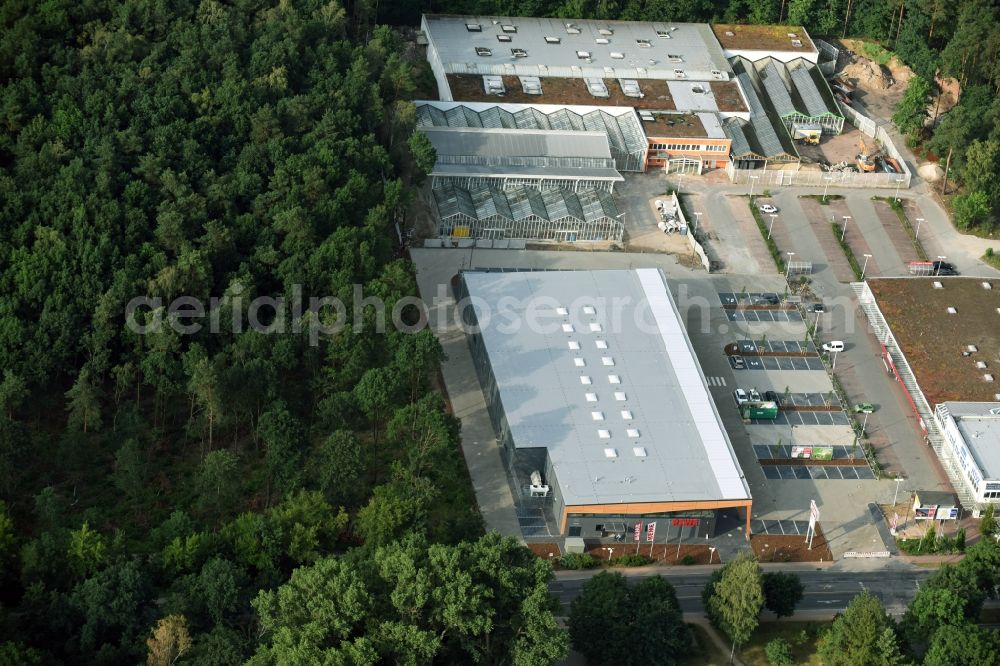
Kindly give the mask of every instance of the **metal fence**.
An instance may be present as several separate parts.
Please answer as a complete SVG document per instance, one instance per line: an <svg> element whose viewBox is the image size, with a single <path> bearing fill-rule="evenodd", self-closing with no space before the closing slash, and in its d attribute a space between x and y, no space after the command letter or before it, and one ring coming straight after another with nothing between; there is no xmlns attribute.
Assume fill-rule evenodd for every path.
<svg viewBox="0 0 1000 666"><path fill-rule="evenodd" d="M755 188L770 186L787 186L847 188L890 188L905 189L910 187L912 175L907 165L885 129L872 120L850 107L841 104L839 106L846 119L863 133L875 140L889 156L895 159L902 169L902 173L870 173L847 171L832 172L810 171L802 171L798 167L792 168L767 170L757 169L737 169L731 160L725 167L731 182L750 184L753 178Z"/></svg>
<svg viewBox="0 0 1000 666"><path fill-rule="evenodd" d="M702 244L697 241L695 237L694 231L688 222L679 203L676 193L671 193L671 202L674 208L677 212L678 217L682 223L689 231L686 235L688 243L691 248L693 253L697 254L703 266L707 272L711 272L711 263Z"/></svg>

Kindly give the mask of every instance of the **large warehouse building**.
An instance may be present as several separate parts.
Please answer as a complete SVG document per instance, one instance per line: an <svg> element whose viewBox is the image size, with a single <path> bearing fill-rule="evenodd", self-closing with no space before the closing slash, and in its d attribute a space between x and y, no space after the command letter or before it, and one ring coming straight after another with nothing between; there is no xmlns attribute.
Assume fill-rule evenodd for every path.
<svg viewBox="0 0 1000 666"><path fill-rule="evenodd" d="M861 306L882 346L882 356L886 371L896 379L965 508L974 512L982 509L986 503L1000 504L1000 485L997 454L997 422L989 411L1000 406L1000 281L965 277L920 277L916 278L881 278L854 285Z"/></svg>
<svg viewBox="0 0 1000 666"><path fill-rule="evenodd" d="M513 487L524 497L544 497L546 518L558 533L569 537L598 538L625 535L637 524L661 520L688 527L688 536L712 535L718 511L734 508L745 512L747 535L753 500L662 272L655 270L462 272L458 297L476 305L463 309L470 348Z"/></svg>

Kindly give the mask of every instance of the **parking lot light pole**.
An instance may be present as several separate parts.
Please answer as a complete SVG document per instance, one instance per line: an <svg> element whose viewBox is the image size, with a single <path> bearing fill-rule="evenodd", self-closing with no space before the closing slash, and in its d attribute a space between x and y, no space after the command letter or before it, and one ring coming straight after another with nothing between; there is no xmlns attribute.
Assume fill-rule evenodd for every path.
<svg viewBox="0 0 1000 666"><path fill-rule="evenodd" d="M753 193L755 181L759 179L759 175L751 175L750 178L751 185L750 183L749 198L751 205L753 201Z"/></svg>
<svg viewBox="0 0 1000 666"><path fill-rule="evenodd" d="M902 183L906 179L902 177L897 179L897 183L895 196L894 198L897 203L899 200L899 191Z"/></svg>
<svg viewBox="0 0 1000 666"><path fill-rule="evenodd" d="M823 201L826 202L827 200L827 196L829 184L833 180L833 176L825 176L824 178L825 184L824 188Z"/></svg>
<svg viewBox="0 0 1000 666"><path fill-rule="evenodd" d="M834 350L833 354L832 365L832 370L835 370L838 352Z"/></svg>
<svg viewBox="0 0 1000 666"><path fill-rule="evenodd" d="M847 228L849 220L853 219L852 216L844 215L846 216L842 216L843 222L842 238L841 239L842 243L845 240Z"/></svg>
<svg viewBox="0 0 1000 666"><path fill-rule="evenodd" d="M917 225L915 233L915 239L919 239L919 233L921 224L924 220L924 218L916 218Z"/></svg>
<svg viewBox="0 0 1000 666"><path fill-rule="evenodd" d="M767 238L770 239L773 226L776 216L776 214L770 214L771 221L769 225L768 230Z"/></svg>
<svg viewBox="0 0 1000 666"><path fill-rule="evenodd" d="M814 339L815 337L818 333L819 329L818 328L820 317L822 313L820 312L816 312L816 317L814 325L813 335Z"/></svg>
<svg viewBox="0 0 1000 666"><path fill-rule="evenodd" d="M939 255L937 256L938 264L935 272L935 276L939 276L940 272L941 264L947 257L943 255Z"/></svg>
<svg viewBox="0 0 1000 666"><path fill-rule="evenodd" d="M788 260L786 264L786 271L785 275L786 279L787 280L790 274L790 269L791 257L795 255L795 252L788 252L786 253L788 256Z"/></svg>
<svg viewBox="0 0 1000 666"><path fill-rule="evenodd" d="M865 259L861 275L861 279L863 282L866 271L868 260L874 255L868 254L867 253L863 255Z"/></svg>
<svg viewBox="0 0 1000 666"><path fill-rule="evenodd" d="M896 477L895 482L896 483L893 500L892 506L895 507L898 495L899 486L900 482L904 480L903 477Z"/></svg>

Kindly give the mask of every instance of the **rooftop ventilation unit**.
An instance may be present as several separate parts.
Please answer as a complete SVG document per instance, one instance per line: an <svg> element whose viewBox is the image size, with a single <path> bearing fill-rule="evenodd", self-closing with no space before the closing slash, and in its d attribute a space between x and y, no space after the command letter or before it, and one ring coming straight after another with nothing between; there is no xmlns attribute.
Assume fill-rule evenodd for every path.
<svg viewBox="0 0 1000 666"><path fill-rule="evenodd" d="M561 42L561 38L552 36L546 36L544 39L546 43L551 44L560 44Z"/></svg>
<svg viewBox="0 0 1000 666"><path fill-rule="evenodd" d="M993 285L989 282L985 281L981 283L983 288L987 290L991 290Z"/></svg>
<svg viewBox="0 0 1000 666"><path fill-rule="evenodd" d="M655 116L651 113L647 111L641 110L640 109L639 113L641 120L649 122L655 122Z"/></svg>
<svg viewBox="0 0 1000 666"><path fill-rule="evenodd" d="M608 349L608 345L606 341L604 340L596 340L595 343L596 348L601 349Z"/></svg>
<svg viewBox="0 0 1000 666"><path fill-rule="evenodd" d="M636 42L639 48L651 48L651 44L650 40L646 39L637 39Z"/></svg>
<svg viewBox="0 0 1000 666"><path fill-rule="evenodd" d="M580 383L583 385L590 385L592 384L592 380L590 376L582 375L581 375L579 379L580 379Z"/></svg>
<svg viewBox="0 0 1000 666"><path fill-rule="evenodd" d="M611 435L610 431L606 429L598 429L598 434L599 438L604 439L610 439Z"/></svg>
<svg viewBox="0 0 1000 666"><path fill-rule="evenodd" d="M575 357L574 360L574 366L577 367L585 367L586 363L584 359L580 357Z"/></svg>
<svg viewBox="0 0 1000 666"><path fill-rule="evenodd" d="M719 70L712 70L711 73L714 78L720 80L724 78L724 77L723 73Z"/></svg>
<svg viewBox="0 0 1000 666"><path fill-rule="evenodd" d="M993 382L995 377L991 374L984 374L983 377L986 382Z"/></svg>
<svg viewBox="0 0 1000 666"><path fill-rule="evenodd" d="M728 30L724 32L725 36L731 37L735 36L735 32L731 31Z"/></svg>
<svg viewBox="0 0 1000 666"><path fill-rule="evenodd" d="M976 361L975 365L976 365L977 369L986 369L987 367L987 363L983 361Z"/></svg>
<svg viewBox="0 0 1000 666"><path fill-rule="evenodd" d="M647 456L647 452L645 447L633 447L633 452L636 457L642 458Z"/></svg>
<svg viewBox="0 0 1000 666"><path fill-rule="evenodd" d="M792 44L793 47L800 48L803 46L802 42L799 40L792 40L791 44Z"/></svg>
<svg viewBox="0 0 1000 666"><path fill-rule="evenodd" d="M596 310L594 306L584 306L583 309L584 314L591 315L592 315L596 314Z"/></svg>
<svg viewBox="0 0 1000 666"><path fill-rule="evenodd" d="M530 95L542 95L542 87L540 79L537 77L520 77L520 81L523 92Z"/></svg>
<svg viewBox="0 0 1000 666"><path fill-rule="evenodd" d="M478 56L483 57L488 57L492 55L491 49L486 47L476 47L475 49Z"/></svg>
<svg viewBox="0 0 1000 666"><path fill-rule="evenodd" d="M631 420L633 419L633 415L631 411L629 410L621 410L621 415L623 420Z"/></svg>
<svg viewBox="0 0 1000 666"><path fill-rule="evenodd" d="M670 33L664 30L657 30L655 31L656 33L658 38L663 38L667 39L671 38Z"/></svg>
<svg viewBox="0 0 1000 666"><path fill-rule="evenodd" d="M483 77L483 84L485 93L489 95L503 95L506 91L501 76L485 75Z"/></svg>
<svg viewBox="0 0 1000 666"><path fill-rule="evenodd" d="M685 71L680 69L676 69L672 71L676 77L679 78L684 79L682 78L687 78Z"/></svg>
<svg viewBox="0 0 1000 666"><path fill-rule="evenodd" d="M581 30L573 24L569 23L565 25L565 27L567 34L581 34Z"/></svg>
<svg viewBox="0 0 1000 666"><path fill-rule="evenodd" d="M593 97L604 98L609 97L609 91L603 80L599 78L587 78L585 81L588 90Z"/></svg>
<svg viewBox="0 0 1000 666"><path fill-rule="evenodd" d="M786 35L790 38L795 39L798 37L796 33L786 33Z"/></svg>
<svg viewBox="0 0 1000 666"><path fill-rule="evenodd" d="M618 456L617 450L613 448L605 448L604 453L605 457L610 458L617 458Z"/></svg>
<svg viewBox="0 0 1000 666"><path fill-rule="evenodd" d="M517 33L517 26L510 24L501 24L501 30L505 33Z"/></svg>
<svg viewBox="0 0 1000 666"><path fill-rule="evenodd" d="M616 391L614 395L616 401L626 401L627 397L626 393L621 391Z"/></svg>
<svg viewBox="0 0 1000 666"><path fill-rule="evenodd" d="M603 328L601 324L597 323L591 323L589 326L591 332L602 332ZM607 91L606 87L605 89L605 93Z"/></svg>
<svg viewBox="0 0 1000 666"><path fill-rule="evenodd" d="M627 429L626 433L628 437L633 438L638 438L640 437L640 433L638 429Z"/></svg>
<svg viewBox="0 0 1000 666"><path fill-rule="evenodd" d="M598 398L596 393L589 392L585 393L586 402L597 402Z"/></svg>
<svg viewBox="0 0 1000 666"><path fill-rule="evenodd" d="M943 289L943 285L944 284L939 281L933 281L932 285L934 289Z"/></svg>
<svg viewBox="0 0 1000 666"><path fill-rule="evenodd" d="M591 53L588 51L579 50L575 52L578 59L585 60L591 58Z"/></svg>
<svg viewBox="0 0 1000 666"><path fill-rule="evenodd" d="M958 310L954 307L950 306L946 308L946 311L950 314L956 314Z"/></svg>
<svg viewBox="0 0 1000 666"><path fill-rule="evenodd" d="M638 81L633 79L620 79L619 81L623 94L629 97L639 98L643 97Z"/></svg>
<svg viewBox="0 0 1000 666"><path fill-rule="evenodd" d="M610 44L610 40L606 38L595 38L595 43L599 45L605 45Z"/></svg>
<svg viewBox="0 0 1000 666"><path fill-rule="evenodd" d="M543 479L541 474L537 469L530 474L530 495L533 497L546 497L548 494L550 489L548 485L543 484Z"/></svg>
<svg viewBox="0 0 1000 666"><path fill-rule="evenodd" d="M562 331L565 332L569 333L574 332L574 328L572 324L563 324L562 327Z"/></svg>
<svg viewBox="0 0 1000 666"><path fill-rule="evenodd" d="M598 31L599 34L603 36L611 36L614 34L612 29L606 28L600 28Z"/></svg>
<svg viewBox="0 0 1000 666"><path fill-rule="evenodd" d="M683 56L676 54L668 54L667 57L669 62L675 63L679 63L683 62Z"/></svg>
<svg viewBox="0 0 1000 666"><path fill-rule="evenodd" d="M973 344L969 344L966 348L968 352L974 353L978 351L978 347L977 346Z"/></svg>
<svg viewBox="0 0 1000 666"><path fill-rule="evenodd" d="M525 58L529 56L526 50L522 48L512 48L511 51L512 56L516 58Z"/></svg>
<svg viewBox="0 0 1000 666"><path fill-rule="evenodd" d="M615 385L621 384L621 379L619 375L609 374L608 377L609 383Z"/></svg>
<svg viewBox="0 0 1000 666"><path fill-rule="evenodd" d="M504 34L498 34L496 35L498 42L502 42L507 43L512 42L512 38L508 35Z"/></svg>
<svg viewBox="0 0 1000 666"><path fill-rule="evenodd" d="M578 350L580 349L580 345L578 341L568 341L568 348L571 350Z"/></svg>
<svg viewBox="0 0 1000 666"><path fill-rule="evenodd" d="M482 32L482 28L481 24L466 23L467 31L472 32Z"/></svg>
<svg viewBox="0 0 1000 666"><path fill-rule="evenodd" d="M605 356L603 357L602 358L602 364L605 366L614 366L615 364L613 357Z"/></svg>
<svg viewBox="0 0 1000 666"><path fill-rule="evenodd" d="M604 421L605 419L603 412L599 411L591 411L592 420L597 421Z"/></svg>

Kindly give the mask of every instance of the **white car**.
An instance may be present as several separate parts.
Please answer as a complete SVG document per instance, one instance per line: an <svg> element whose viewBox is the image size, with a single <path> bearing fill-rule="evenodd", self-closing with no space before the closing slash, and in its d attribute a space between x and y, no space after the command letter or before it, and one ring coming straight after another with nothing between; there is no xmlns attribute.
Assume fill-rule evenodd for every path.
<svg viewBox="0 0 1000 666"><path fill-rule="evenodd" d="M738 407L745 403L749 402L749 397L747 393L741 388L737 388L733 393L734 399Z"/></svg>
<svg viewBox="0 0 1000 666"><path fill-rule="evenodd" d="M774 214L778 212L778 209L774 206L770 204L764 204L759 207L759 211L764 214Z"/></svg>
<svg viewBox="0 0 1000 666"><path fill-rule="evenodd" d="M762 400L761 396L758 390L752 387L749 391L749 400L752 402L761 402Z"/></svg>
<svg viewBox="0 0 1000 666"><path fill-rule="evenodd" d="M843 341L831 341L823 344L822 347L823 351L828 352L841 352L845 350L845 346Z"/></svg>

